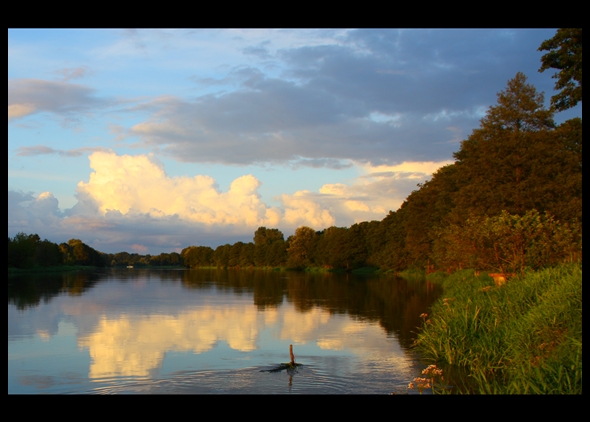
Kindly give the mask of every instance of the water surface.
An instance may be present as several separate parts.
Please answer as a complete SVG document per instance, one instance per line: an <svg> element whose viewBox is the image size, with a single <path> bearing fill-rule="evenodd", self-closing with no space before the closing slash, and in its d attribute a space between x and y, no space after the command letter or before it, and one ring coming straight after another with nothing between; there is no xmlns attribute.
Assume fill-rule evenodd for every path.
<svg viewBox="0 0 590 422"><path fill-rule="evenodd" d="M424 367L409 348L421 323L420 316L440 294L439 288L425 281L410 282L394 277L363 277L346 274L318 274L248 270L160 270L123 269L73 274L9 277L8 293L8 393L96 393L277 394L296 393L319 394L386 394L403 391L407 385ZM281 363L289 361L289 347L292 343L298 368L293 371L268 372Z"/></svg>

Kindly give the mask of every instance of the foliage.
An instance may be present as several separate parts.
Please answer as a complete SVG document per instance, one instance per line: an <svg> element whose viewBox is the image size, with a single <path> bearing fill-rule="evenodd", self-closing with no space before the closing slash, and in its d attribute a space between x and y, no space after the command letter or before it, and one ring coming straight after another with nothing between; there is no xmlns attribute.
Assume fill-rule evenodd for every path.
<svg viewBox="0 0 590 422"><path fill-rule="evenodd" d="M575 106L578 102L582 102L582 28L560 28L552 38L543 42L538 50L541 51L549 51L541 57L542 64L539 70L541 73L550 68L559 70L551 77L557 79L555 89L561 91L551 98L551 105L558 111L562 111Z"/></svg>
<svg viewBox="0 0 590 422"><path fill-rule="evenodd" d="M190 268L203 267L210 266L212 263L213 252L214 252L212 248L203 246L190 246L184 249L183 249L180 255L184 265Z"/></svg>
<svg viewBox="0 0 590 422"><path fill-rule="evenodd" d="M287 264L291 267L303 267L308 266L314 263L316 245L318 240L318 236L312 228L305 226L297 228L294 234L289 240L289 246L287 250L288 254L288 259Z"/></svg>
<svg viewBox="0 0 590 422"><path fill-rule="evenodd" d="M8 266L20 269L32 269L36 267L56 267L64 264L68 265L105 266L105 261L104 256L77 239L72 239L67 243L63 243L58 245L47 240L41 240L37 234L26 234L21 232L16 234L13 239L8 238Z"/></svg>
<svg viewBox="0 0 590 422"><path fill-rule="evenodd" d="M286 243L285 244L283 233L277 229L268 229L265 227L259 227L254 234L254 265L261 267L264 266L270 266L274 267L282 265L286 262L287 258Z"/></svg>
<svg viewBox="0 0 590 422"><path fill-rule="evenodd" d="M404 223L405 233L405 246L411 266L424 268L430 265L429 256L435 236L433 229L443 224L445 218L454 207L454 202L452 196L457 190L457 165L451 164L441 168L434 173L431 180L419 185L420 189L412 192L406 200L405 219Z"/></svg>
<svg viewBox="0 0 590 422"><path fill-rule="evenodd" d="M15 235L13 239L8 238L8 266L18 268L31 268L35 264L34 257L35 259L36 244L40 239L38 235L28 235L22 232L20 232Z"/></svg>
<svg viewBox="0 0 590 422"><path fill-rule="evenodd" d="M462 142L460 150L455 154L459 187L453 197L456 207L454 211L458 219L463 219L471 212L481 215L497 215L504 209L511 213L523 213L528 209L536 208L544 210L544 196L535 194L537 187L544 186L552 191L559 192L561 187L555 184L551 179L561 171L573 171L562 164L561 152L552 135L555 126L552 113L543 107L543 95L536 92L534 86L527 84L525 75L519 72L514 79L510 80L506 89L498 94L498 105L490 107L479 128L474 130L468 139ZM556 194L561 198L564 194Z"/></svg>
<svg viewBox="0 0 590 422"><path fill-rule="evenodd" d="M582 239L581 231L578 225L561 224L548 214L542 216L537 210L529 210L522 216L504 211L497 216L492 217L472 216L463 223L452 224L439 231L437 239L434 243L433 256L439 267L450 269L472 268L478 270L492 270L504 273L524 272L527 267L535 269L567 261L581 261Z"/></svg>

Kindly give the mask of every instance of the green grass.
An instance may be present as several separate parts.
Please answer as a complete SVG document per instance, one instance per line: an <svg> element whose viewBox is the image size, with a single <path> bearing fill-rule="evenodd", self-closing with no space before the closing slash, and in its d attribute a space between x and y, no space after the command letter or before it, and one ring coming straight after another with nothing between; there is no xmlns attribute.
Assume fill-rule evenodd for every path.
<svg viewBox="0 0 590 422"><path fill-rule="evenodd" d="M438 271L429 274L425 276L428 281L436 283L444 283L444 281L448 276L447 272Z"/></svg>
<svg viewBox="0 0 590 422"><path fill-rule="evenodd" d="M427 360L444 365L453 365L465 368L469 371L473 387L462 392L513 394L582 394L582 265L571 264L529 273L509 280L507 284L497 287L488 275L475 276L472 270L463 270L444 278L444 297L431 309L431 314L417 340L416 348Z"/></svg>

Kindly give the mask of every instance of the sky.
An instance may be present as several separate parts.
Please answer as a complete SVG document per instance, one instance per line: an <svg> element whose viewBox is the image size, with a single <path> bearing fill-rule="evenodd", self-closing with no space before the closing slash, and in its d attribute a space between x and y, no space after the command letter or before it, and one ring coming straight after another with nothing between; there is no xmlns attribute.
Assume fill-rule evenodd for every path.
<svg viewBox="0 0 590 422"><path fill-rule="evenodd" d="M170 253L192 245L217 247L221 244L252 241L257 227L279 228L287 239L301 225L320 230L331 226L346 227L362 221L380 220L403 203L404 199L439 168L454 162L453 156L497 99L497 95L520 70L545 98L547 107L554 90L553 69L540 74L540 43L556 34L554 29L62 29L8 29L8 235L37 233L41 238L60 243L75 238L102 252ZM554 115L557 123L583 114L580 106Z"/></svg>

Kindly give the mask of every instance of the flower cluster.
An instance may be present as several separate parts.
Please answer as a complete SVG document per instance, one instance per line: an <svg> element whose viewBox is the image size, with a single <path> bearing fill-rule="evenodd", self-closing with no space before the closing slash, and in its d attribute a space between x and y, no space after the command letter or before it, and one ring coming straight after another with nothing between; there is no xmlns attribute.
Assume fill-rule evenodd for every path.
<svg viewBox="0 0 590 422"><path fill-rule="evenodd" d="M427 377L416 377L413 381L408 384L408 389L418 389L419 393L422 394L423 390L430 388L434 391L435 378L439 377L440 380L444 380L442 375L443 371L435 365L430 365L422 371L422 375L429 376Z"/></svg>
<svg viewBox="0 0 590 422"><path fill-rule="evenodd" d="M442 375L443 371L443 370L439 368L436 365L432 364L434 365L430 365L425 369L422 372L423 375L430 375L433 380L435 376L439 376L442 381L444 379Z"/></svg>

